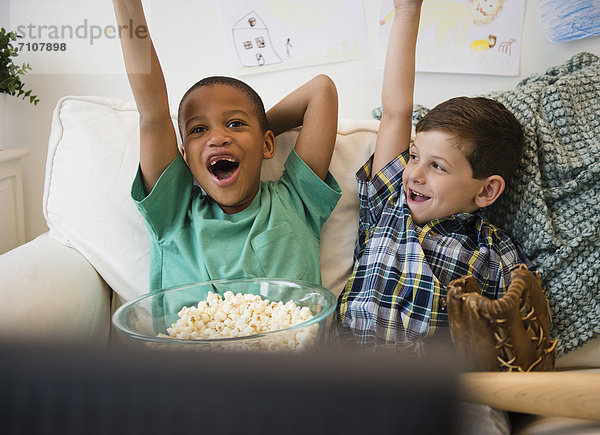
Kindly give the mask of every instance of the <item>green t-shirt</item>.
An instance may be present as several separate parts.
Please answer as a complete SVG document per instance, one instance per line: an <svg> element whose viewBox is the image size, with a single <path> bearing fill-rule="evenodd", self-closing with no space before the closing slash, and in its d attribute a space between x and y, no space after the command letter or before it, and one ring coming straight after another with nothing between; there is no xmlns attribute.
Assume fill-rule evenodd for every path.
<svg viewBox="0 0 600 435"><path fill-rule="evenodd" d="M321 227L333 210L341 195L341 188L329 172L324 183L292 149L286 162L283 176L277 181L261 182L258 194L247 208L236 214L227 214L194 183L192 175L182 157L178 155L161 176L151 192L146 197L139 169L132 187L131 195L145 220L151 239L150 266L150 291L206 280L229 278L264 277L295 279L320 284L320 239Z"/></svg>

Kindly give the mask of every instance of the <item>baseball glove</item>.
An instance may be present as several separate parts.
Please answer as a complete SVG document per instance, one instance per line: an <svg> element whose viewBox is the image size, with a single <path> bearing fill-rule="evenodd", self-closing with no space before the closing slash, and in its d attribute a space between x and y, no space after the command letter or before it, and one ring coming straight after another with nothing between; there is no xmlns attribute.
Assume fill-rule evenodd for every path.
<svg viewBox="0 0 600 435"><path fill-rule="evenodd" d="M479 285L473 276L462 277L451 282L447 290L447 301L450 333L453 341L468 370L481 371L553 371L556 357L556 340L550 340L549 333L551 318L548 301L541 286L541 278L537 272L533 273L524 265L518 265L511 270L511 282L505 295L496 301L481 295Z"/></svg>

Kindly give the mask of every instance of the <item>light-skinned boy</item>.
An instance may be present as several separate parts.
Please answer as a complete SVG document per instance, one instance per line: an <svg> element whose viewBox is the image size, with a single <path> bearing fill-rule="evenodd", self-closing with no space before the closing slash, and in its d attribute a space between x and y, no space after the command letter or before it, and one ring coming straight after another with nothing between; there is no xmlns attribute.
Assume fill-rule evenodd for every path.
<svg viewBox="0 0 600 435"><path fill-rule="evenodd" d="M395 12L387 51L382 90L382 115L373 156L357 174L361 207L358 238L355 249L355 265L351 276L340 296L333 334L338 340L373 346L406 342L418 342L435 335L447 335L446 286L455 279L471 273L476 277L485 295L493 299L501 297L510 283L510 268L521 263L532 265L506 233L484 221L481 209L493 203L504 190L505 184L519 164L524 140L521 126L512 113L499 103L489 99L460 97L443 102L427 113L415 127L416 135L412 144L411 138L416 45L422 0L394 0Z"/></svg>
<svg viewBox="0 0 600 435"><path fill-rule="evenodd" d="M237 79L225 77L210 77L200 81L190 88L181 100L178 112L178 126L183 144L178 148L176 131L171 120L166 85L155 49L147 32L122 32L121 43L128 77L140 117L140 167L132 188L132 196L144 218L151 237L150 291L187 283L219 278L270 277L297 279L320 284L319 244L321 227L335 206L341 194L338 184L328 171L336 136L337 124L337 93L333 82L327 76L317 76L287 96L266 113L260 98L252 88ZM302 125L295 147L286 161L284 175L276 182L260 182L262 160L273 158L275 151L275 135ZM132 26L136 29L148 29L140 0L112 0L119 27Z"/></svg>

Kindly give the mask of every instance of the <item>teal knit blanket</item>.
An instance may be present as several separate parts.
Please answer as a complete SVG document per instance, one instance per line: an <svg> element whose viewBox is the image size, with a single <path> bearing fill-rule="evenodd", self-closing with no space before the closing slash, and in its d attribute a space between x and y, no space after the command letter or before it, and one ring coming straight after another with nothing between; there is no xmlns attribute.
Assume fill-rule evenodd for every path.
<svg viewBox="0 0 600 435"><path fill-rule="evenodd" d="M562 65L548 69L545 74L534 75L521 81L513 90L487 93L483 96L498 100L511 110L523 125L526 139L523 159L516 174L496 203L485 210L487 220L506 230L516 242L520 244L541 274L549 300L553 321L551 331L552 338L558 338L558 354L565 354L576 349L600 334L600 94L600 58L590 53L579 53ZM427 109L417 106L413 115L414 122L421 118ZM380 118L381 108L374 110L374 116Z"/></svg>

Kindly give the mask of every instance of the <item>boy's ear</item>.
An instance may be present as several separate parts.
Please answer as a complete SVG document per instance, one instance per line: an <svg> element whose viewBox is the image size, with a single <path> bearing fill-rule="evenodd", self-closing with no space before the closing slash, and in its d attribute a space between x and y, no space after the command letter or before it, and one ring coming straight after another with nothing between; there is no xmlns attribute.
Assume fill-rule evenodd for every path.
<svg viewBox="0 0 600 435"><path fill-rule="evenodd" d="M269 159L273 158L275 151L275 138L274 134L271 130L267 130L265 133L264 137L263 152L263 158L265 159Z"/></svg>
<svg viewBox="0 0 600 435"><path fill-rule="evenodd" d="M474 200L476 204L479 208L483 208L487 206L492 204L500 195L504 191L505 187L505 182L503 178L499 175L492 175L485 179L485 181L482 187L475 197Z"/></svg>
<svg viewBox="0 0 600 435"><path fill-rule="evenodd" d="M184 146L182 145L180 145L179 148L179 150L187 165L187 158Z"/></svg>

